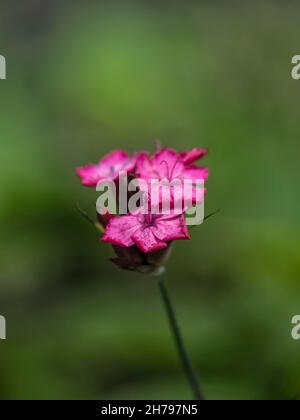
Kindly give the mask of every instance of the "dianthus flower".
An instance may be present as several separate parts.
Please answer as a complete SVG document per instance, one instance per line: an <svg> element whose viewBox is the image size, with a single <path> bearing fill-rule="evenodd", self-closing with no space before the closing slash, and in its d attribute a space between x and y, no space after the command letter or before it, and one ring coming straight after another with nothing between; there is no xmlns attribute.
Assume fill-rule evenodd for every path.
<svg viewBox="0 0 300 420"><path fill-rule="evenodd" d="M112 244L117 256L111 260L120 267L130 270L150 273L158 271L168 255L172 242L184 239L190 239L185 219L186 208L182 207L178 214L174 210L174 204L185 199L193 205L203 200L205 188L200 195L196 194L197 188L196 184L199 180L206 181L208 177L208 168L198 166L194 163L207 154L207 149L200 148L179 152L169 148L163 148L151 156L146 152L140 152L130 156L127 152L120 150L113 151L107 155L95 165L91 164L78 168L76 172L85 186L96 186L107 181L114 181L117 185L120 173L127 174L128 178L138 180L138 185L148 185L152 181L158 181L166 180L171 183L175 180L182 182L187 181L191 182L192 188L187 190L182 190L178 200L172 186L170 187L172 204L168 213L151 214L151 204L155 201L154 196L148 193L147 204L148 212L144 213L143 208L137 211L122 215L106 213L98 215L98 220L104 231L101 241ZM161 193L157 200L163 201Z"/></svg>

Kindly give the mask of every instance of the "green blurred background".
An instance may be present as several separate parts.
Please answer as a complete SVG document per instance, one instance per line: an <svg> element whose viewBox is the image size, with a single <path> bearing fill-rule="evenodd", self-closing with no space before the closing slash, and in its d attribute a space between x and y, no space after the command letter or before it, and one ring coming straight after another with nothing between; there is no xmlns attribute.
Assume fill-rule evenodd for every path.
<svg viewBox="0 0 300 420"><path fill-rule="evenodd" d="M99 235L76 211L76 202L94 215L96 191L82 188L74 173L75 166L97 161L104 153L116 148L154 150L156 138L166 145L180 149L198 146L209 147L210 153L205 162L211 171L206 202L207 213L221 207L221 212L192 232L192 241L177 243L168 265L168 283L188 347L208 399L267 399L294 398L300 391L300 343L291 340L291 317L300 313L299 202L300 83L291 79L291 57L300 53L299 2L149 1L105 1L9 0L0 2L0 54L6 55L8 79L0 82L0 195L1 248L0 314L6 316L8 340L0 342L0 399L189 399L191 395L177 357L154 278L119 271L107 260L112 254L110 247L99 242Z"/></svg>

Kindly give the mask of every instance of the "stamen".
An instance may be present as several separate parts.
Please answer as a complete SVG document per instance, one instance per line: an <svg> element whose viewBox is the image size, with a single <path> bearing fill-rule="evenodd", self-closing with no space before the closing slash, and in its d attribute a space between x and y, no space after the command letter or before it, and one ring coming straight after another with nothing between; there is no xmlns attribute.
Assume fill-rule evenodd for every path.
<svg viewBox="0 0 300 420"><path fill-rule="evenodd" d="M160 162L160 165L165 164L166 165L167 173L167 179L170 179L169 174L169 166L167 161L165 160L164 160Z"/></svg>
<svg viewBox="0 0 300 420"><path fill-rule="evenodd" d="M175 163L171 172L171 178L169 179L173 179L173 176L176 168L179 163L181 163L179 159L177 159L177 161Z"/></svg>

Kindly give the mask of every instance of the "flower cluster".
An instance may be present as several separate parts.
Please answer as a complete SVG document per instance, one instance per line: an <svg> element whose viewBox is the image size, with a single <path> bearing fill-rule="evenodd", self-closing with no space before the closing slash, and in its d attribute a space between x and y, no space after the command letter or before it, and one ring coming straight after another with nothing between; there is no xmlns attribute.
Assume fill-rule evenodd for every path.
<svg viewBox="0 0 300 420"><path fill-rule="evenodd" d="M190 238L185 218L186 207L183 206L181 212L175 211L176 203L186 200L193 205L203 200L204 192L203 187L203 194L197 195L196 183L200 180L206 181L209 169L198 166L195 162L207 154L207 149L197 148L188 151L178 152L170 148L165 148L157 151L152 157L146 152L142 152L131 155L121 150L114 151L105 156L98 164L90 164L77 169L77 174L81 179L83 186L96 187L108 181L112 181L118 184L120 173L126 173L128 178L140 180L140 190L144 189L141 185L149 185L154 181L168 181L171 191L171 205L167 213L162 211L154 214L150 211L155 197L147 193L146 205L148 212L142 207L126 214L98 214L98 219L104 230L104 234L101 240L112 244L117 256L111 260L122 268L135 271L152 272L157 270L163 263L168 255L173 241ZM172 182L178 180L183 182L189 179L191 187L184 191L184 197L178 195ZM158 208L162 210L163 198L161 193L158 197Z"/></svg>

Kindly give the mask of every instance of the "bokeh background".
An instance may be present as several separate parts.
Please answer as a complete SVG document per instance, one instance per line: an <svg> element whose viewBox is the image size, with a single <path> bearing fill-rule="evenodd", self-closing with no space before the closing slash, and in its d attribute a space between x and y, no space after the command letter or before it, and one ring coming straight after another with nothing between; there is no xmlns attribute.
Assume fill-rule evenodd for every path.
<svg viewBox="0 0 300 420"><path fill-rule="evenodd" d="M0 192L0 222L1 242L0 265L0 314L6 316L8 340L0 342L0 399L189 399L191 395L175 351L155 279L119 271L107 260L112 254L110 247L99 242L99 235L76 211L77 202L93 216L97 195L95 191L83 188L74 174L75 166L96 161L105 153L114 148L154 150L156 138L166 145L181 149L197 146L209 147L211 154L204 159L211 171L206 202L206 212L221 208L221 212L193 231L191 242L177 243L168 265L168 284L189 350L208 399L292 399L300 393L300 343L291 340L291 317L300 313L299 202L300 83L291 79L291 57L300 53L299 1L236 2L212 1L115 1L9 0L0 2L0 54L6 55L8 80L0 82Z"/></svg>

